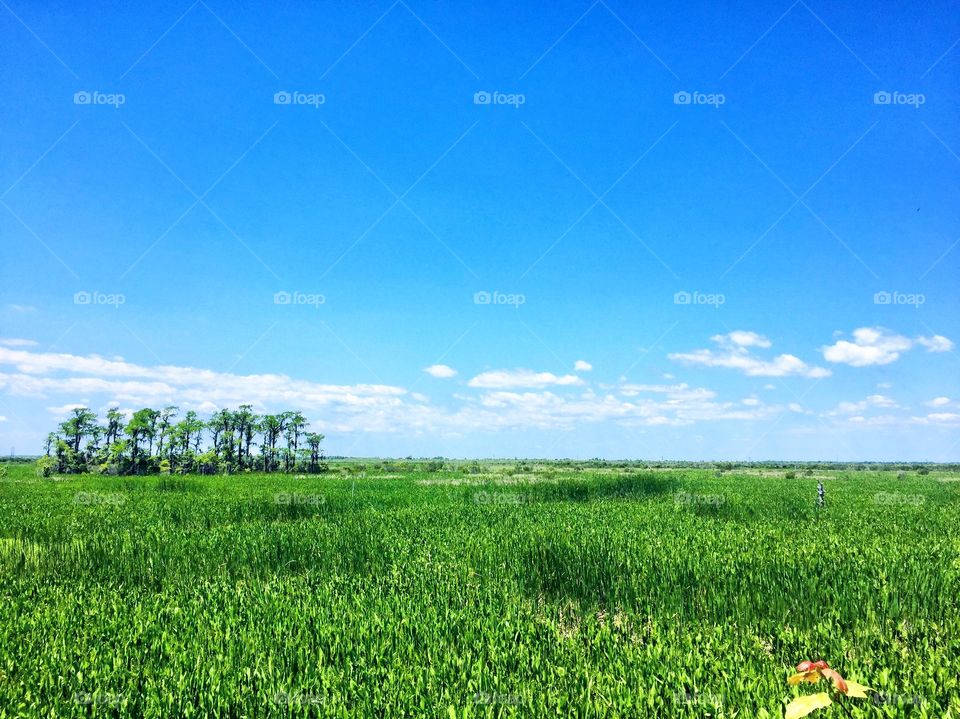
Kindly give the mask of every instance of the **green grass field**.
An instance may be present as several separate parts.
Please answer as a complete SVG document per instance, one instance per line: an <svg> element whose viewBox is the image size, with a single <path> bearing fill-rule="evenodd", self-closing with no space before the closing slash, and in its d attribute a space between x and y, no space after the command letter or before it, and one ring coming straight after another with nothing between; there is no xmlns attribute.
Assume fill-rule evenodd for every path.
<svg viewBox="0 0 960 719"><path fill-rule="evenodd" d="M854 716L960 718L960 480L948 473L821 471L786 479L783 471L606 468L491 464L469 473L457 465L426 473L407 466L359 470L334 463L322 478L251 474L213 477L36 477L31 466L12 466L0 483L0 717L148 716L517 717L778 717L795 690L784 683L795 663L824 658L846 675L879 691ZM816 478L825 477L827 508L814 509Z"/></svg>

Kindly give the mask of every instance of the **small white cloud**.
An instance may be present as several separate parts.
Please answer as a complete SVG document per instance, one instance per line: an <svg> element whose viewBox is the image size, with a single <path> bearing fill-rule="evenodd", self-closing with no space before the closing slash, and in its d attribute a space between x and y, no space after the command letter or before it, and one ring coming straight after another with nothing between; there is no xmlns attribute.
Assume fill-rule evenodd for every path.
<svg viewBox="0 0 960 719"><path fill-rule="evenodd" d="M574 371L588 372L592 370L593 366L588 362L584 360L576 360L574 367Z"/></svg>
<svg viewBox="0 0 960 719"><path fill-rule="evenodd" d="M433 377L444 379L454 377L457 373L457 371L447 365L441 364L434 364L422 370Z"/></svg>
<svg viewBox="0 0 960 719"><path fill-rule="evenodd" d="M81 403L69 403L61 406L47 407L48 412L57 417L65 417L73 410L89 406Z"/></svg>
<svg viewBox="0 0 960 719"><path fill-rule="evenodd" d="M913 343L909 338L891 332L883 328L868 328L864 327L853 330L853 341L839 340L833 345L823 347L822 352L825 359L830 362L847 364L856 367L888 364L897 360L902 352L909 350Z"/></svg>
<svg viewBox="0 0 960 719"><path fill-rule="evenodd" d="M574 375L569 375L558 376L549 372L536 372L532 370L519 368L512 370L490 370L477 375L468 382L468 386L476 388L495 389L520 388L520 387L539 388L556 385L561 386L583 385L583 380Z"/></svg>
<svg viewBox="0 0 960 719"><path fill-rule="evenodd" d="M33 340L21 338L0 338L0 345L11 347L32 347L37 346L37 342Z"/></svg>
<svg viewBox="0 0 960 719"><path fill-rule="evenodd" d="M751 347L768 348L772 346L771 341L764 336L752 331L736 330L724 335L720 334L712 336L711 340L722 345L731 345L739 347Z"/></svg>
<svg viewBox="0 0 960 719"><path fill-rule="evenodd" d="M4 422L7 421L7 417L5 416L0 416L0 422Z"/></svg>
<svg viewBox="0 0 960 719"><path fill-rule="evenodd" d="M685 353L672 353L667 355L670 360L686 364L737 369L749 376L766 376L773 377L796 375L812 378L821 378L831 375L830 370L823 368L809 365L794 355L788 354L781 354L770 360L761 359L750 352L749 347L769 348L771 344L768 339L756 333L744 331L737 331L722 335L715 335L711 338L721 349L700 349Z"/></svg>
<svg viewBox="0 0 960 719"><path fill-rule="evenodd" d="M763 385L763 389L768 390L775 390L776 388L777 387L773 384L768 384L770 383Z"/></svg>
<svg viewBox="0 0 960 719"><path fill-rule="evenodd" d="M36 307L29 305L9 304L5 306L11 310L15 312L24 313L36 311Z"/></svg>
<svg viewBox="0 0 960 719"><path fill-rule="evenodd" d="M668 373L663 373L662 378L666 380L671 380L675 379L675 375Z"/></svg>
<svg viewBox="0 0 960 719"><path fill-rule="evenodd" d="M755 397L748 397L741 400L741 403L747 406L757 406L761 404L760 400Z"/></svg>
<svg viewBox="0 0 960 719"><path fill-rule="evenodd" d="M858 402L842 401L833 410L826 412L826 416L853 415L860 415L869 408L879 408L886 409L900 407L893 398L878 394L873 394Z"/></svg>
<svg viewBox="0 0 960 719"><path fill-rule="evenodd" d="M914 340L881 327L860 327L852 332L853 340L838 340L835 344L822 347L821 350L825 359L831 362L847 364L856 367L884 365L897 361L902 353L908 351L915 345L925 346L928 352L944 352L953 349L953 342L944 336L918 337Z"/></svg>
<svg viewBox="0 0 960 719"><path fill-rule="evenodd" d="M941 407L949 405L951 401L949 397L941 396L933 399L925 403L927 406L934 407Z"/></svg>
<svg viewBox="0 0 960 719"><path fill-rule="evenodd" d="M916 342L927 349L928 352L946 352L952 350L954 346L953 342L947 338L941 335L935 335L931 337L917 337Z"/></svg>
<svg viewBox="0 0 960 719"><path fill-rule="evenodd" d="M916 424L953 424L960 423L960 414L949 412L942 412L938 413L931 413L923 417L912 417L911 421Z"/></svg>

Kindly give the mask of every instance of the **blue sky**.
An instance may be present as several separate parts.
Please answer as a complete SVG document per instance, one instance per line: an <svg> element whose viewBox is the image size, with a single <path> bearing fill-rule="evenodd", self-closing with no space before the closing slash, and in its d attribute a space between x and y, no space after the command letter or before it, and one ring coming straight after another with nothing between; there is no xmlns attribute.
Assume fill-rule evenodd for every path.
<svg viewBox="0 0 960 719"><path fill-rule="evenodd" d="M33 452L70 405L137 407L173 404L204 411L249 400L262 410L303 409L333 454L761 459L960 459L960 231L960 21L950 4L695 4L636 6L618 2L438 4L403 1L273 7L205 0L152 8L3 1L0 5L0 260L0 449Z"/></svg>

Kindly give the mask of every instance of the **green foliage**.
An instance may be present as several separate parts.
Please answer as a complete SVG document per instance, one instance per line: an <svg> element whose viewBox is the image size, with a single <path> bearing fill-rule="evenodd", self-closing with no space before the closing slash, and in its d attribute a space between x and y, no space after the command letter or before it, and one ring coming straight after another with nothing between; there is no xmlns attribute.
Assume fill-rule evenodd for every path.
<svg viewBox="0 0 960 719"><path fill-rule="evenodd" d="M47 456L42 456L35 461L35 472L37 476L46 478L51 476L54 472L56 468L56 461L54 458Z"/></svg>
<svg viewBox="0 0 960 719"><path fill-rule="evenodd" d="M98 424L96 415L87 408L73 409L71 417L59 425L58 431L47 434L46 455L55 457L57 473L92 473L137 475L199 472L203 474L249 472L254 470L320 473L327 470L322 448L324 435L305 431L309 424L301 412L288 412L260 417L253 412L251 405L241 405L238 410L221 409L204 422L191 410L178 423L179 407L169 406L160 411L150 408L137 409L127 420L118 408L108 409L105 425ZM259 455L254 453L258 436L262 438Z"/></svg>
<svg viewBox="0 0 960 719"><path fill-rule="evenodd" d="M652 469L531 462L519 473L514 462L454 463L429 473L421 460L367 464L327 461L333 471L316 477L257 472L227 476L65 476L56 482L37 482L29 465L12 466L0 489L0 716L17 717L444 717L783 717L785 682L798 658L835 657L845 676L865 681L877 693L854 716L960 717L960 543L960 483L956 474L933 468L930 477L896 479L896 471L817 472L830 480L830 502L820 513L813 510L817 478L783 479L741 469Z"/></svg>

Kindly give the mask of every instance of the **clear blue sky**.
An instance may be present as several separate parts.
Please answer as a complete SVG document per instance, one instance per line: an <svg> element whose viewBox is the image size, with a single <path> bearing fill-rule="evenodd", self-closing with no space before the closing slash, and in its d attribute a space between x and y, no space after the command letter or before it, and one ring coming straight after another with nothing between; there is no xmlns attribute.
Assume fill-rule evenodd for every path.
<svg viewBox="0 0 960 719"><path fill-rule="evenodd" d="M537 4L385 2L257 4L204 0L160 5L3 2L0 18L0 449L34 453L70 404L209 408L249 400L262 410L303 409L334 454L960 460L960 192L960 19L952 3L762 4L575 2Z"/></svg>

